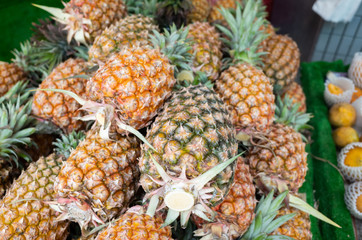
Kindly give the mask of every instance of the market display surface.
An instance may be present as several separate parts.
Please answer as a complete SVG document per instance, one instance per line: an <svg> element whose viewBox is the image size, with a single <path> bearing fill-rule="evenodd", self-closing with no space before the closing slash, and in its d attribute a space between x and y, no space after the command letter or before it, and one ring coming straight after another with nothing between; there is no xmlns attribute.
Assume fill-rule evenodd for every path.
<svg viewBox="0 0 362 240"><path fill-rule="evenodd" d="M279 34L266 19L267 13L261 0L178 1L136 0L71 0L59 8L33 4L53 16L33 23L32 37L11 53L15 56L8 62L0 62L0 239L180 239L239 239L243 240L262 239L355 239L351 214L358 219L362 215L361 154L362 148L359 135L362 100L360 90L362 79L362 64L355 60L349 69L353 89L347 83L338 83L339 75L327 75L328 71L343 72L349 70L341 63L302 63L301 76L302 86L296 82L300 64L300 51L291 37ZM337 153L333 140L342 150L337 160ZM342 176L352 184L345 188ZM332 135L330 122L336 129Z"/></svg>

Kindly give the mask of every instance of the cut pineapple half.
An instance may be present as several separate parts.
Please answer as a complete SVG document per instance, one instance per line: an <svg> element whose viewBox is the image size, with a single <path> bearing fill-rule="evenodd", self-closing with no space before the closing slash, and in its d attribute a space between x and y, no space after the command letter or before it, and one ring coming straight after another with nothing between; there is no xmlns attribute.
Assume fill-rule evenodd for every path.
<svg viewBox="0 0 362 240"><path fill-rule="evenodd" d="M362 181L362 143L360 142L355 142L350 144L343 148L338 157L338 165L342 173L346 179L352 182L358 181Z"/></svg>

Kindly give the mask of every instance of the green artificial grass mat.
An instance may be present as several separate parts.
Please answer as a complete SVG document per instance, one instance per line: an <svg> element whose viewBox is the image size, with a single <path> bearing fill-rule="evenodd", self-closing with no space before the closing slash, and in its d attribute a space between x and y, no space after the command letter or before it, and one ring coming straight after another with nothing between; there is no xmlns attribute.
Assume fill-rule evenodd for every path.
<svg viewBox="0 0 362 240"><path fill-rule="evenodd" d="M48 18L49 14L43 10L31 5L33 3L37 4L50 6L55 7L63 7L61 1L47 0L13 0L9 1L0 1L0 28L2 31L2 36L0 39L0 61L4 61L9 62L13 56L11 52L15 49L20 49L20 43L25 41L29 39L32 33L31 29L32 27L32 22L39 23L38 19L43 19Z"/></svg>
<svg viewBox="0 0 362 240"><path fill-rule="evenodd" d="M309 167L313 174L313 180L314 198L317 209L321 212L341 226L343 228L340 229L311 217L313 222L312 225L313 239L334 240L342 240L355 239L353 225L351 216L345 205L344 198L344 182L338 171L329 164L325 162L312 158L313 160L309 162ZM337 165L337 161L336 148L332 138L332 129L328 119L328 108L325 103L323 95L324 91L324 80L328 71L342 72L346 72L348 67L344 65L342 61L331 62L333 63L323 62L301 63L301 82L307 101L307 110L314 115L310 123L314 128L312 132L311 155L327 160L332 164Z"/></svg>

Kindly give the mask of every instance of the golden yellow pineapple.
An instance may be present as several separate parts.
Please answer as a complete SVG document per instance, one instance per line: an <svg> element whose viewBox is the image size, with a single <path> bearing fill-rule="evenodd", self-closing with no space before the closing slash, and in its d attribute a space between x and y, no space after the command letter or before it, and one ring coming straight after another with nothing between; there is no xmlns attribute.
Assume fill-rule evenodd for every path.
<svg viewBox="0 0 362 240"><path fill-rule="evenodd" d="M227 104L231 107L234 125L241 130L253 130L264 131L273 121L275 108L274 103L273 87L269 79L257 66L260 61L260 53L257 52L260 42L267 36L258 30L263 23L263 19L259 18L254 20L258 13L258 9L261 5L261 1L247 1L243 12L239 5L236 10L242 17L236 18L226 10L221 11L230 26L239 26L241 27L228 29L224 28L220 28L225 35L233 39L238 39L238 41L232 41L224 40L230 49L230 54L233 58L229 60L230 67L223 71L220 76L215 82L216 90Z"/></svg>
<svg viewBox="0 0 362 240"><path fill-rule="evenodd" d="M270 78L272 83L279 85L283 87L287 86L292 83L295 79L299 70L300 58L300 52L296 42L289 37L284 35L275 34L268 38L266 42L265 46L263 46L263 51L269 53L263 57L263 64L264 62L263 70L266 75Z"/></svg>
<svg viewBox="0 0 362 240"><path fill-rule="evenodd" d="M197 232L197 236L203 236L207 235L224 239L234 239L242 235L248 229L254 218L254 211L256 206L255 189L248 165L244 164L244 159L238 158L236 165L234 178L228 193L221 203L211 209L217 212L217 214L212 223L208 223L195 216L195 222L199 229Z"/></svg>
<svg viewBox="0 0 362 240"><path fill-rule="evenodd" d="M290 85L286 87L282 95L282 99L284 99L286 95L288 95L290 99L291 98L293 103L299 103L300 105L298 111L304 113L306 112L306 97L301 86L296 82L293 81Z"/></svg>
<svg viewBox="0 0 362 240"><path fill-rule="evenodd" d="M291 219L282 225L271 234L272 235L282 235L290 237L296 240L311 240L312 238L312 234L310 229L311 227L311 223L308 214L292 207L282 207L278 212L277 218L278 217L283 216L287 214L291 214L295 213L296 215Z"/></svg>
<svg viewBox="0 0 362 240"><path fill-rule="evenodd" d="M166 103L163 110L156 119L147 133L147 139L155 150L146 145L143 146L139 164L141 175L140 183L147 193L146 199L151 198L149 208L154 210L161 198L164 199L165 206L169 209L168 214L173 215L167 218L166 224L171 224L181 213L181 225L185 227L191 213L200 215L200 211L210 213L211 209L203 207L213 205L220 201L229 188L230 181L233 175L233 165L229 166L237 152L237 144L234 138L235 132L226 106L214 91L202 85L197 85L175 91L171 99Z"/></svg>
<svg viewBox="0 0 362 240"><path fill-rule="evenodd" d="M59 198L57 202L52 202L63 213L61 218L77 221L84 230L92 224L95 225L111 219L127 207L137 189L137 184L139 177L139 171L137 165L137 159L140 153L139 144L135 137L127 136L113 135L111 140L105 140L100 137L97 128L93 128L92 130L88 131L85 140L79 143L77 147L70 155L67 160L63 165L54 185L54 189Z"/></svg>
<svg viewBox="0 0 362 240"><path fill-rule="evenodd" d="M146 240L172 240L171 233L171 227L169 226L162 227L163 221L162 217L158 215L152 217L145 213L145 211L142 206L134 206L113 223L103 230L97 235L96 240L116 240L120 239L127 240L139 239Z"/></svg>
<svg viewBox="0 0 362 240"><path fill-rule="evenodd" d="M82 59L74 59L70 58L56 67L46 79L44 79L35 94L34 97L32 109L34 115L38 117L52 122L63 130L69 133L74 130L78 130L85 126L83 122L74 118L78 117L82 117L85 113L79 109L82 106L76 102L73 98L62 93L57 92L38 90L41 89L61 89L71 91L80 96L85 97L86 80L82 78L68 78L77 75L81 75L86 67L86 62Z"/></svg>
<svg viewBox="0 0 362 240"><path fill-rule="evenodd" d="M215 28L206 22L196 22L189 25L189 29L188 38L192 38L192 49L191 53L193 57L192 60L192 68L206 73L207 77L211 80L216 80L219 75L221 68L222 63L221 40L219 39L219 35Z"/></svg>
<svg viewBox="0 0 362 240"><path fill-rule="evenodd" d="M251 147L249 152L246 158L249 163L251 174L255 177L264 175L269 178L273 182L283 182L291 191L296 192L302 185L305 180L307 169L307 154L305 151L305 143L303 142L301 134L297 132L291 127L281 124L274 124L269 127L268 131L265 135L265 139L262 139L256 142L256 145ZM260 147L261 145L265 147Z"/></svg>
<svg viewBox="0 0 362 240"><path fill-rule="evenodd" d="M130 15L118 21L107 28L96 38L89 50L89 62L91 62L99 65L103 65L109 59L112 54L119 52L122 48L127 47L132 47L137 41L140 46L148 45L151 43L149 37L153 30L158 30L157 26L152 18L139 15Z"/></svg>
<svg viewBox="0 0 362 240"><path fill-rule="evenodd" d="M187 15L187 21L191 23L200 21L201 22L206 21L206 20L209 15L211 8L211 7L208 0L190 0L191 4L192 5L191 10Z"/></svg>
<svg viewBox="0 0 362 240"><path fill-rule="evenodd" d="M53 188L55 179L59 173L62 161L66 158L52 154L45 158L43 156L37 161L31 164L12 185L5 196L0 202L0 240L25 239L36 239L59 240L65 240L68 234L67 229L68 225L68 221L56 221L58 214L48 205L43 201L53 200L56 196Z"/></svg>
<svg viewBox="0 0 362 240"><path fill-rule="evenodd" d="M217 23L225 25L226 23L224 18L220 11L221 8L230 9L234 9L234 11L237 7L237 2L240 2L237 0L218 0L213 4L212 5L212 9L211 7L210 13L208 17L208 22L213 23Z"/></svg>
<svg viewBox="0 0 362 240"><path fill-rule="evenodd" d="M59 9L45 6L35 5L52 14L58 22L65 24L68 31L68 41L69 43L73 37L77 41L86 44L92 43L95 37L101 34L103 30L110 26L113 23L126 15L126 6L122 0L72 0L64 4L64 9Z"/></svg>
<svg viewBox="0 0 362 240"><path fill-rule="evenodd" d="M14 63L12 63L0 62L0 96L2 96L10 90L10 88L16 84L17 82L26 80L26 75L23 69L19 67Z"/></svg>

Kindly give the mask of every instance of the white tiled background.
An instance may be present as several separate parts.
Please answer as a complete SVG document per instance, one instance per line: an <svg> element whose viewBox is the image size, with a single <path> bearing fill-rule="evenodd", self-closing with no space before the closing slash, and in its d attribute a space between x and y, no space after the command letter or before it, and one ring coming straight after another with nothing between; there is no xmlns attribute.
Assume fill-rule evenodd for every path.
<svg viewBox="0 0 362 240"><path fill-rule="evenodd" d="M345 64L349 64L351 61L355 52L362 52L362 3L359 8L351 22L345 23L338 23L324 22L318 39L315 48L312 58L312 61L332 61L342 59Z"/></svg>

